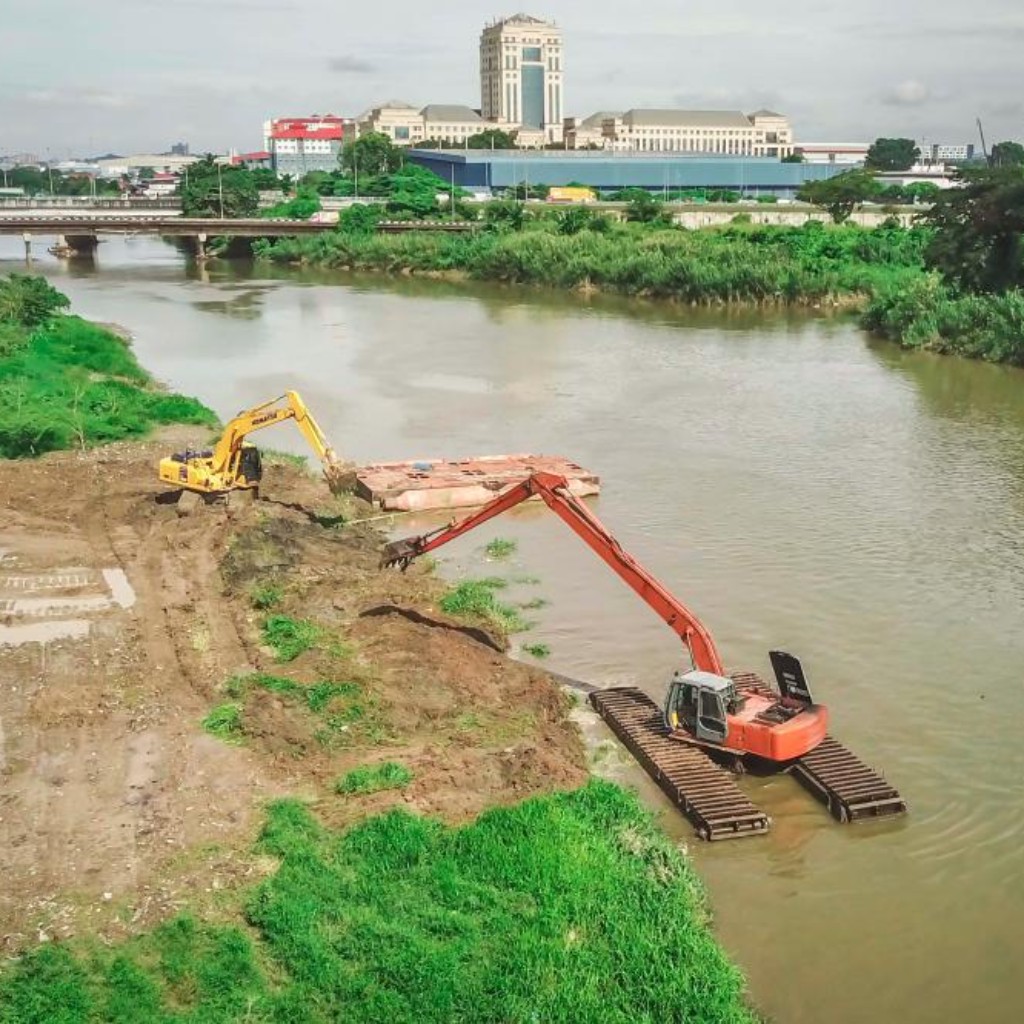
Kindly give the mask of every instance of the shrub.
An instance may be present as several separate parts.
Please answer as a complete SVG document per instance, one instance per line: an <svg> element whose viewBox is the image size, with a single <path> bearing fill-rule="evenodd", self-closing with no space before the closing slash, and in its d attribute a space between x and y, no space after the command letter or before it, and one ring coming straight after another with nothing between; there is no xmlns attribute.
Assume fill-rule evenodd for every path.
<svg viewBox="0 0 1024 1024"><path fill-rule="evenodd" d="M499 560L510 557L517 550L517 542L513 540L502 538L493 538L485 547L486 554L490 557Z"/></svg>

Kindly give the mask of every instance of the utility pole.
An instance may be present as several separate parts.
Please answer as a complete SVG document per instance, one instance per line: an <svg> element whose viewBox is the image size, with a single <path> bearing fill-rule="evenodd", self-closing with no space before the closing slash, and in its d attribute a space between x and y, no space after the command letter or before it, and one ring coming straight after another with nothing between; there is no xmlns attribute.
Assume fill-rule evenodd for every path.
<svg viewBox="0 0 1024 1024"><path fill-rule="evenodd" d="M353 160L354 182L354 198L358 200L358 156L357 151L353 150Z"/></svg>
<svg viewBox="0 0 1024 1024"><path fill-rule="evenodd" d="M455 171L454 160L451 167L451 185L450 196L451 216L453 223L455 219Z"/></svg>
<svg viewBox="0 0 1024 1024"><path fill-rule="evenodd" d="M220 208L220 219L224 219L224 200L223 193L222 170L222 165L217 163L218 177L219 204Z"/></svg>

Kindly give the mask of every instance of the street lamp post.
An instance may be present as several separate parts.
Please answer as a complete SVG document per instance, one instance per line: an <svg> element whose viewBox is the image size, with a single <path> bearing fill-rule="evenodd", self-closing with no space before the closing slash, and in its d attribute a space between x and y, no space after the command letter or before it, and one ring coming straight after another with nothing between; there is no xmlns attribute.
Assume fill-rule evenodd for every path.
<svg viewBox="0 0 1024 1024"><path fill-rule="evenodd" d="M222 171L222 167L219 163L217 166L218 172L218 185L220 214L220 219L224 219L224 201L223 192Z"/></svg>

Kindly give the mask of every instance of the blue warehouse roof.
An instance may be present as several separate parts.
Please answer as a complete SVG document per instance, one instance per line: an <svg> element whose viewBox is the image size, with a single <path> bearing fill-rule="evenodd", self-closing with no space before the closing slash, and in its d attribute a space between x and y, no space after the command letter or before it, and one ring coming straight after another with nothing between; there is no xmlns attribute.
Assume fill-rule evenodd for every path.
<svg viewBox="0 0 1024 1024"><path fill-rule="evenodd" d="M783 163L773 158L736 157L683 153L639 153L619 154L591 151L561 151L419 150L413 149L408 152L409 159L433 171L444 180L465 188L503 189L524 183L558 186L577 182L605 192L634 187L656 190L666 189L709 188L791 195L805 182L830 178L850 168L845 166Z"/></svg>

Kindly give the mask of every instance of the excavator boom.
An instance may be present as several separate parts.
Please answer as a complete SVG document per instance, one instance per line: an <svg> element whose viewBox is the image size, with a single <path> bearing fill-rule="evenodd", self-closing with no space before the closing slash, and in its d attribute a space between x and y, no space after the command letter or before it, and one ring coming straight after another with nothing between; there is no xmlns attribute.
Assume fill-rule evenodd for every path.
<svg viewBox="0 0 1024 1024"><path fill-rule="evenodd" d="M688 649L695 668L718 675L725 675L722 663L710 633L692 612L624 550L617 540L571 491L565 478L554 474L537 473L510 488L472 515L433 532L393 542L385 548L381 564L406 567L413 559L436 549L534 496L538 496L679 636Z"/></svg>

